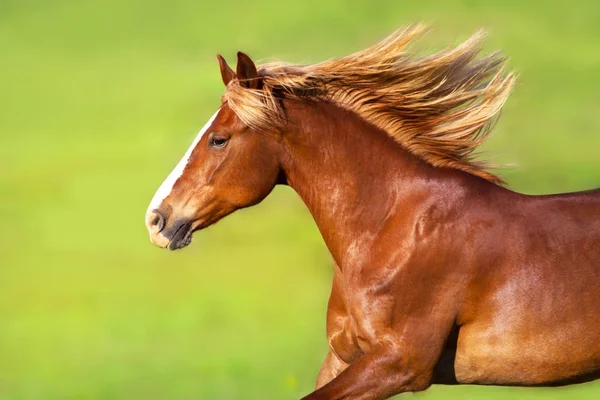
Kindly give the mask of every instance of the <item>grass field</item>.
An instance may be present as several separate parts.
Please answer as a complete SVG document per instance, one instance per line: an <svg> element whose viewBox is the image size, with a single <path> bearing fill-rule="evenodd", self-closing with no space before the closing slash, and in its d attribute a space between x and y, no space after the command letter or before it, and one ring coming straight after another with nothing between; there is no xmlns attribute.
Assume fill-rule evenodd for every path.
<svg viewBox="0 0 600 400"><path fill-rule="evenodd" d="M517 164L502 174L514 189L529 193L571 191L600 186L600 5L590 1L550 2L499 1L353 1L251 2L232 0L225 2L134 0L0 0L0 359L0 399L297 399L311 390L326 349L324 316L331 276L330 258L307 211L290 188L278 188L262 205L238 213L196 236L191 248L170 254L149 244L142 218L155 190L186 149L195 134L217 107L223 89L214 55L220 51L231 61L239 48L259 59L277 58L298 62L312 62L360 49L406 23L425 20L436 28L422 44L435 48L462 40L480 26L489 29L488 49L504 49L521 79L486 150L493 162ZM484 387L435 387L417 397L421 399L600 399L600 382L558 389L527 389Z"/></svg>

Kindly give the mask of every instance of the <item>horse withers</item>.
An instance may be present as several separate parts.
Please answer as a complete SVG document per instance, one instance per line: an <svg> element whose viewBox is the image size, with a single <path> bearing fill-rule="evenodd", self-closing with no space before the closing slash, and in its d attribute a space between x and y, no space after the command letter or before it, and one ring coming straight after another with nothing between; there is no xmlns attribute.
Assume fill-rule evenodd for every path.
<svg viewBox="0 0 600 400"><path fill-rule="evenodd" d="M405 49L423 29L416 25L399 31L372 47L352 55L311 65L272 63L257 67L249 57L239 52L236 72L218 56L225 92L220 106L152 200L145 219L153 243L172 250L190 245L193 232L204 228L238 209L260 203L277 184L292 186L308 207L336 264L326 326L330 349L319 374L316 390L304 399L384 399L402 392L424 390L434 382L507 385L555 385L591 380L600 376L600 207L600 191L531 197L511 191L472 154L484 140L515 83L514 75L503 72L504 60L495 55L480 58L480 33L455 48L424 57L413 56Z"/></svg>

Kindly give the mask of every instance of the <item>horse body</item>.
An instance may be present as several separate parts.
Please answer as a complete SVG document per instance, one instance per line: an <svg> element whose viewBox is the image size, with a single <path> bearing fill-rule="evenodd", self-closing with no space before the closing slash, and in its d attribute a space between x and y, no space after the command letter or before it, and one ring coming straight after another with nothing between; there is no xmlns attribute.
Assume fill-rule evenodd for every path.
<svg viewBox="0 0 600 400"><path fill-rule="evenodd" d="M385 337L401 346L407 332L425 328L422 338L414 338L416 350L422 358L427 346L432 353L427 368L438 361L442 351L456 352L452 367L455 381L462 383L529 385L554 384L580 377L600 370L600 322L596 317L600 301L600 191L547 196L527 196L513 192L476 177L446 169L435 169L410 156L385 140L385 135L342 110L329 109L326 120L314 115L314 107L302 108L296 105L290 118L303 121L302 132L291 133L292 142L285 152L297 165L284 165L284 170L313 215L336 262L336 268L328 315L328 333L331 351L322 373L321 384L369 351ZM458 340L449 347L446 341L453 327L458 328ZM312 149L305 161L293 148ZM368 151L361 150L364 139L370 143ZM378 160L365 165L360 157ZM350 167L346 158L352 155L353 161ZM350 217L339 219L339 212Z"/></svg>
<svg viewBox="0 0 600 400"><path fill-rule="evenodd" d="M481 261L476 287L471 293L471 301L459 334L455 366L457 380L462 383L530 385L555 384L583 381L600 375L600 322L597 317L600 301L600 192L549 196L527 196L510 194L511 202L498 205L501 216L497 228L485 233L490 236L486 242L502 253L491 259Z"/></svg>
<svg viewBox="0 0 600 400"><path fill-rule="evenodd" d="M403 50L416 31L408 30L354 56L311 66L276 65L259 71L247 56L239 52L236 73L219 57L222 77L227 88L221 107L185 156L186 162L177 167L148 209L146 223L153 243L174 250L190 244L192 232L209 226L235 210L261 202L277 184L289 185L297 192L310 211L336 264L328 309L327 330L330 350L318 376L317 389L304 400L364 399L381 400L402 392L424 390L433 383L463 383L517 385L553 385L591 380L600 376L600 320L595 317L600 308L600 191L548 196L525 196L499 186L500 179L483 169L469 157L510 91L514 79L498 70L502 62L492 58L474 61L477 52L473 41L421 61L405 60Z"/></svg>

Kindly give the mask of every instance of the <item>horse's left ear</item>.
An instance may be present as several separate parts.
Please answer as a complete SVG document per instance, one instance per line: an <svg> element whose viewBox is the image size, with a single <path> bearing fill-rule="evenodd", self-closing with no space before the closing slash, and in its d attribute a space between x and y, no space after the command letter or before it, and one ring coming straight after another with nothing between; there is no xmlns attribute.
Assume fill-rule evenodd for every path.
<svg viewBox="0 0 600 400"><path fill-rule="evenodd" d="M217 58L219 63L221 75L222 77L223 83L224 83L226 87L230 81L235 78L235 72L229 66L224 58L219 54L217 54Z"/></svg>
<svg viewBox="0 0 600 400"><path fill-rule="evenodd" d="M238 79L241 85L249 89L259 89L261 85L260 79L258 75L257 69L254 63L249 56L242 52L237 52L238 60L236 71Z"/></svg>

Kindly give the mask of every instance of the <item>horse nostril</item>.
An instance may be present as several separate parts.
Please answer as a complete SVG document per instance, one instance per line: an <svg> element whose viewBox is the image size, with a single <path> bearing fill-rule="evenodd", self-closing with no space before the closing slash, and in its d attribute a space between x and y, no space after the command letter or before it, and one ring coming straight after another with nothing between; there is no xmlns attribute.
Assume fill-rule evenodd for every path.
<svg viewBox="0 0 600 400"><path fill-rule="evenodd" d="M165 218L160 214L158 210L153 210L151 215L149 219L149 223L151 227L155 227L157 230L157 232L161 232L164 228L165 224Z"/></svg>

